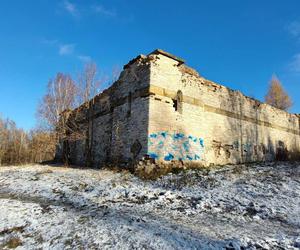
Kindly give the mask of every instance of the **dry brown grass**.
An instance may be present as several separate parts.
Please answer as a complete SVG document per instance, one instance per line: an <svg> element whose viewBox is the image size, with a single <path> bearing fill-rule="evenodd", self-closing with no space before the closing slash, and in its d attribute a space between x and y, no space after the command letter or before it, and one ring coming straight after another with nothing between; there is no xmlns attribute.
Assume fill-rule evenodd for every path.
<svg viewBox="0 0 300 250"><path fill-rule="evenodd" d="M141 179L148 180L154 180L164 175L166 175L170 173L177 174L188 170L195 169L205 171L203 172L209 171L209 168L205 167L202 165L198 163L184 163L184 164L179 162L167 163L150 163L144 162L146 163L140 163L134 170L134 174L141 178Z"/></svg>

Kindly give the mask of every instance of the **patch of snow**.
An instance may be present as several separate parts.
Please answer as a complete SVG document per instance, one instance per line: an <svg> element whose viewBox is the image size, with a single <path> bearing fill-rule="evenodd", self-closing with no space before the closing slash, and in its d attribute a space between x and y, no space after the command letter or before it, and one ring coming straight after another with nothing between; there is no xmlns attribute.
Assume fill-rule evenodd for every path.
<svg viewBox="0 0 300 250"><path fill-rule="evenodd" d="M300 165L286 164L255 164L247 165L225 166L221 168L185 171L176 175L169 174L154 181L144 181L126 172L115 172L107 170L78 169L37 165L20 167L0 167L0 248L7 248L10 239L17 238L21 241L17 249L30 249L34 248L69 249L79 248L90 249L96 248L107 249L276 249L300 249Z"/></svg>

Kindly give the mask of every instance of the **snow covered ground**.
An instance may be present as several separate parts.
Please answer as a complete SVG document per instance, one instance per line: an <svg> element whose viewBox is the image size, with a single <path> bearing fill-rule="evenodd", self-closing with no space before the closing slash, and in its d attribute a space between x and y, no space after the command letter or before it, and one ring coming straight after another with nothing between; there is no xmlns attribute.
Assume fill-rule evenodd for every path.
<svg viewBox="0 0 300 250"><path fill-rule="evenodd" d="M10 248L25 249L229 249L300 249L300 164L257 164L229 166L207 170L193 170L182 172L176 175L170 174L155 181L143 181L127 172L117 172L106 170L77 169L39 165L18 167L0 167L0 249Z"/></svg>

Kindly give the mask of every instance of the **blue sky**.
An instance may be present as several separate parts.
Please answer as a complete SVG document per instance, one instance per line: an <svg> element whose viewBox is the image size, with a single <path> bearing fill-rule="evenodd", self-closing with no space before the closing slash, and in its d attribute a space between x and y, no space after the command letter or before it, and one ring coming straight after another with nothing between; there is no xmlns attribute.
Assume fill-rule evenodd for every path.
<svg viewBox="0 0 300 250"><path fill-rule="evenodd" d="M111 69L116 66L120 67L139 54L146 54L157 48L161 48L186 60L187 64L197 69L202 76L232 88L241 90L245 94L263 100L271 76L275 73L293 99L294 105L290 112L300 113L300 0L281 1L235 0L186 1L166 0L139 1L111 0L81 0L36 0L2 0L0 4L0 114L16 121L18 126L29 129L35 126L35 110L45 91L48 80L58 72L67 72L76 76L87 60L94 60L104 74L111 75Z"/></svg>

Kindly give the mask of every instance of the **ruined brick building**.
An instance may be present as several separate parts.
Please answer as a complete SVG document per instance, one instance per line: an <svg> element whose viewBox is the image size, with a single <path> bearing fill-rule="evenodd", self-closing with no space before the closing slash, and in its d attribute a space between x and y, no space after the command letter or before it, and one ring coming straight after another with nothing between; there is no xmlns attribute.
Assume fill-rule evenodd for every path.
<svg viewBox="0 0 300 250"><path fill-rule="evenodd" d="M239 92L208 80L200 76L194 69L187 67L182 59L161 50L156 50L147 56L141 55L132 60L125 66L118 80L109 88L105 90L94 98L89 106L94 112L87 112L91 117L85 122L88 129L87 138L70 141L68 149L71 163L76 164L84 164L88 154L93 165L97 166L110 162L128 162L137 161L145 157L151 158L158 162L168 162L177 161L188 162L193 161L206 166L214 164L239 163L257 161L270 161L279 158L290 158L296 155L300 150L300 120L298 115L288 113L248 97Z"/></svg>

